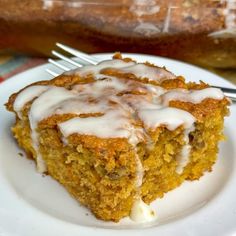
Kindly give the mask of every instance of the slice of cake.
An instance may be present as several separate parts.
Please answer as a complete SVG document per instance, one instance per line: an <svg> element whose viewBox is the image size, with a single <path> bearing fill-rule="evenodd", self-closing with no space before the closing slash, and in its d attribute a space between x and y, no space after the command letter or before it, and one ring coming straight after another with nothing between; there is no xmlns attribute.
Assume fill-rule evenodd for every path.
<svg viewBox="0 0 236 236"><path fill-rule="evenodd" d="M143 222L152 220L156 215L148 206L153 200L163 197L165 193L177 187L185 180L193 180L198 179L207 171L211 171L212 167L216 160L218 149L218 142L224 138L222 133L224 118L228 113L229 101L219 89L211 88L205 83L186 83L183 77L175 75L163 68L158 67L148 63L137 63L130 59L122 59L118 53L112 60L103 61L97 65L85 66L57 77L52 80L34 83L11 96L6 106L8 110L14 112L16 116L16 122L12 129L15 138L28 155L36 161L38 171L50 175L57 180L82 204L88 207L99 219L117 221L126 216L130 216L134 221Z"/></svg>

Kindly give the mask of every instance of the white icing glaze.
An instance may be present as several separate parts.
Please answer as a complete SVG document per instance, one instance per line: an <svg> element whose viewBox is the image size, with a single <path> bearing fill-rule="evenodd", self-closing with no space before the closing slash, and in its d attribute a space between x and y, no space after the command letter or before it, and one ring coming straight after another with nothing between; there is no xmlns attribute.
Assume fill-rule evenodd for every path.
<svg viewBox="0 0 236 236"><path fill-rule="evenodd" d="M83 118L77 117L61 123L58 125L63 135L66 137L74 133L78 133L84 135L93 135L102 138L125 138L129 139L130 135L129 128L131 127L126 116L122 117L122 114L118 111L114 111L112 112L108 112L105 114L96 118L92 117ZM113 121L116 120L116 122Z"/></svg>
<svg viewBox="0 0 236 236"><path fill-rule="evenodd" d="M19 93L14 104L14 108L18 113L27 102L35 98L31 106L29 113L29 118L33 145L37 158L37 167L40 172L45 172L46 168L39 150L39 136L37 130L39 122L53 115L70 114L76 114L78 116L57 124L62 134L62 142L67 143L66 139L72 134L77 133L83 135L91 135L103 138L126 138L132 146L135 154L136 162L136 179L137 197L131 212L131 218L138 222L148 221L153 219L153 214L149 208L140 198L140 188L142 184L144 172L141 160L137 154L136 147L139 142L146 141L150 147L149 129L153 130L162 125L166 126L170 130L174 130L180 126L185 127L185 144L179 157L177 157L178 166L176 170L180 174L187 163L190 150L188 139L188 134L192 128L195 121L194 117L186 111L168 106L170 100L176 100L189 101L194 103L198 103L208 97L216 99L223 99L223 94L220 90L209 88L198 91L176 90L168 91L158 86L143 83L141 79L146 78L150 80L160 81L176 78L173 74L163 69L133 62L125 62L121 60L110 60L99 63L97 66L86 66L68 74L74 73L81 76L92 75L95 80L85 84L78 84L74 86L69 90L62 87L48 86L32 86ZM103 70L109 68L119 71L119 78L111 76L105 75ZM140 81L129 80L123 75L129 73L135 75ZM143 123L144 127L140 126L140 121ZM79 117L82 114L87 116Z"/></svg>
<svg viewBox="0 0 236 236"><path fill-rule="evenodd" d="M140 198L136 200L135 201L132 207L130 214L130 218L134 221L139 223L148 222L155 220L156 216L155 212L152 210L150 206L143 202L141 198Z"/></svg>
<svg viewBox="0 0 236 236"><path fill-rule="evenodd" d="M140 192L140 188L142 185L143 181L144 171L142 163L138 155L137 156L137 151L135 147L134 151L135 151L136 167L136 188L138 189L138 193Z"/></svg>
<svg viewBox="0 0 236 236"><path fill-rule="evenodd" d="M187 144L183 146L181 151L180 155L178 155L176 160L177 162L176 173L181 174L182 174L183 171L185 166L188 164L189 160L189 156L191 149L191 145Z"/></svg>
<svg viewBox="0 0 236 236"><path fill-rule="evenodd" d="M206 89L198 90L193 90L177 89L169 91L162 96L163 101L163 105L164 104L167 106L171 100L176 100L193 103L196 104L201 102L205 99L210 98L220 100L224 98L224 94L223 93L220 89L216 88L204 88Z"/></svg>
<svg viewBox="0 0 236 236"><path fill-rule="evenodd" d="M31 134L33 147L36 153L36 155L37 167L38 171L42 173L46 171L46 166L41 155L39 151L39 142L37 130L38 124L38 122L52 115L57 108L57 105L61 102L66 100L75 96L74 94L63 88L59 87L52 87L44 86L47 88L45 92L40 95L37 99L35 99L31 106L31 108L29 114L29 118L31 130Z"/></svg>
<svg viewBox="0 0 236 236"><path fill-rule="evenodd" d="M78 91L80 95L80 96L84 95L88 96L91 95L96 98L96 97L100 97L106 95L112 95L114 92L114 95L119 93L119 92L127 90L128 88L127 84L119 82L121 81L116 78L110 77L105 76L106 77L103 79L101 79L93 82L89 84L79 84L73 87L73 90ZM104 74L103 76L99 76L102 78L104 77Z"/></svg>
<svg viewBox="0 0 236 236"><path fill-rule="evenodd" d="M96 75L101 73L99 72L103 69L108 68L123 68L128 66L135 65L135 62L129 61L131 62L126 62L122 60L118 59L115 59L111 60L106 60L99 63L96 66L92 65L87 65L80 68L78 68L74 70L67 72L63 73L67 75L72 75L77 74L75 75L85 76L89 74L91 74Z"/></svg>
<svg viewBox="0 0 236 236"><path fill-rule="evenodd" d="M190 127L190 128L185 130L184 135L184 140L185 144L184 144L180 153L177 157L176 160L177 162L176 173L181 174L182 174L183 171L185 166L188 164L190 156L191 149L191 145L189 143L189 136L190 132L194 131L194 126Z"/></svg>
<svg viewBox="0 0 236 236"><path fill-rule="evenodd" d="M162 68L158 67L154 67L143 64L137 64L135 65L134 65L123 68L121 72L128 73L130 73L141 79L146 78L147 78L151 81L157 81L161 82L166 79L173 79L177 77L175 75Z"/></svg>
<svg viewBox="0 0 236 236"><path fill-rule="evenodd" d="M61 103L66 101L69 99L73 99L77 97L77 94L74 93L62 87L57 87L53 86L49 88L36 99L34 101L32 104L29 115L31 123L32 126L37 127L37 123L42 120L54 114L60 107Z"/></svg>
<svg viewBox="0 0 236 236"><path fill-rule="evenodd" d="M24 105L32 100L36 97L37 97L49 88L47 86L35 85L36 86L31 86L26 88L18 94L13 105L13 108L17 113L20 119L21 117L22 119L20 110L21 111Z"/></svg>
<svg viewBox="0 0 236 236"><path fill-rule="evenodd" d="M187 129L191 127L195 121L195 118L188 112L176 108L168 107L162 107L164 108L156 109L143 109L138 112L139 116L144 123L144 125L147 129L151 129L153 130L158 127L162 125L164 125L170 130L174 130L180 126L183 125L185 129Z"/></svg>
<svg viewBox="0 0 236 236"><path fill-rule="evenodd" d="M129 73L134 75L139 78L147 78L150 80L157 81L161 82L166 79L173 79L177 77L172 73L160 67L155 67L140 63L136 63L131 61L129 62L125 62L121 60L117 59L113 60L109 60L101 62L95 66L91 65L86 66L67 72L63 73L66 75L76 74L81 76L85 76L89 74L92 74L95 78L99 79L104 76L102 74L102 70L105 69L110 68L115 69L121 73Z"/></svg>

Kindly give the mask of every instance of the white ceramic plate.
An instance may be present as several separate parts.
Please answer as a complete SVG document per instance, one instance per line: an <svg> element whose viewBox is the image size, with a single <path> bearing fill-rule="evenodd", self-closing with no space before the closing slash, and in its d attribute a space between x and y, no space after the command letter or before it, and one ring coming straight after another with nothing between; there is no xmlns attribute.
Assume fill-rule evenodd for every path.
<svg viewBox="0 0 236 236"><path fill-rule="evenodd" d="M228 140L220 145L219 159L214 167L213 172L206 174L200 181L186 182L180 187L166 194L164 198L153 202L152 207L157 211L158 220L150 224L135 224L127 218L118 223L104 222L96 219L88 210L81 206L67 193L65 189L49 176L42 176L36 172L34 162L18 155L24 152L19 149L11 134L10 129L14 121L14 116L5 110L4 104L12 93L33 82L52 78L45 72L46 68L56 69L51 65L45 64L15 76L0 85L0 236L12 235L25 236L43 236L47 235L63 236L67 235L74 236L110 235L119 236L134 234L139 235L182 235L231 235L236 234L236 166L235 162L236 152L236 130L235 126L236 114L236 105L231 105L231 116L225 121L225 130ZM176 74L185 76L187 80L197 81L202 80L215 85L232 87L233 85L221 78L211 73L191 65L168 59L146 55L126 54L140 61L149 61L161 66L165 66ZM102 59L110 58L112 54L99 54L98 57Z"/></svg>

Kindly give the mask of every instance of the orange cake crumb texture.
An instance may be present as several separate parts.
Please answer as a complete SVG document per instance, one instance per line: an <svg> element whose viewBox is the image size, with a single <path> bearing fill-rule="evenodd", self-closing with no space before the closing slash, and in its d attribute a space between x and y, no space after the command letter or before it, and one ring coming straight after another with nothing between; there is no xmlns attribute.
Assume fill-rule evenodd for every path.
<svg viewBox="0 0 236 236"><path fill-rule="evenodd" d="M11 128L15 138L28 155L37 162L38 170L49 174L63 185L75 199L90 209L99 219L117 221L131 214L132 219L141 222L152 218L145 219L135 213L134 205L141 201L148 205L157 198L162 198L165 193L179 186L183 181L199 179L207 171L211 171L216 159L218 151L218 142L224 139L223 132L224 118L228 113L229 101L220 90L211 88L205 83L186 83L184 77L176 76L164 68L157 67L149 63L138 63L128 58L122 59L121 54L116 54L112 60L103 62L95 66L86 66L81 69L64 74L49 81L42 81L32 84L11 96L5 107L16 114L16 124Z"/></svg>

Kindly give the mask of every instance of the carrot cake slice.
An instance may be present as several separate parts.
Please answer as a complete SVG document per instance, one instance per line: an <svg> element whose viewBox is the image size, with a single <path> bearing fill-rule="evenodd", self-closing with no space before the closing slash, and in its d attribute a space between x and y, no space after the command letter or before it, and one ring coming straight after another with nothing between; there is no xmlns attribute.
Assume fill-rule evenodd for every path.
<svg viewBox="0 0 236 236"><path fill-rule="evenodd" d="M116 54L112 59L67 72L49 81L42 81L29 85L11 96L6 106L8 110L15 113L16 121L12 129L14 136L27 155L35 160L39 172L47 173L62 184L74 198L91 210L97 218L108 221L118 221L126 216L130 216L132 220L139 222L152 221L155 217L155 213L148 205L157 198L162 198L165 193L179 186L183 181L199 179L207 171L211 171L216 159L218 151L218 142L224 138L223 134L224 118L228 113L228 106L230 102L219 89L210 87L204 83L186 83L182 76L176 76L164 68L148 63L138 63L128 58L123 59L120 54Z"/></svg>

